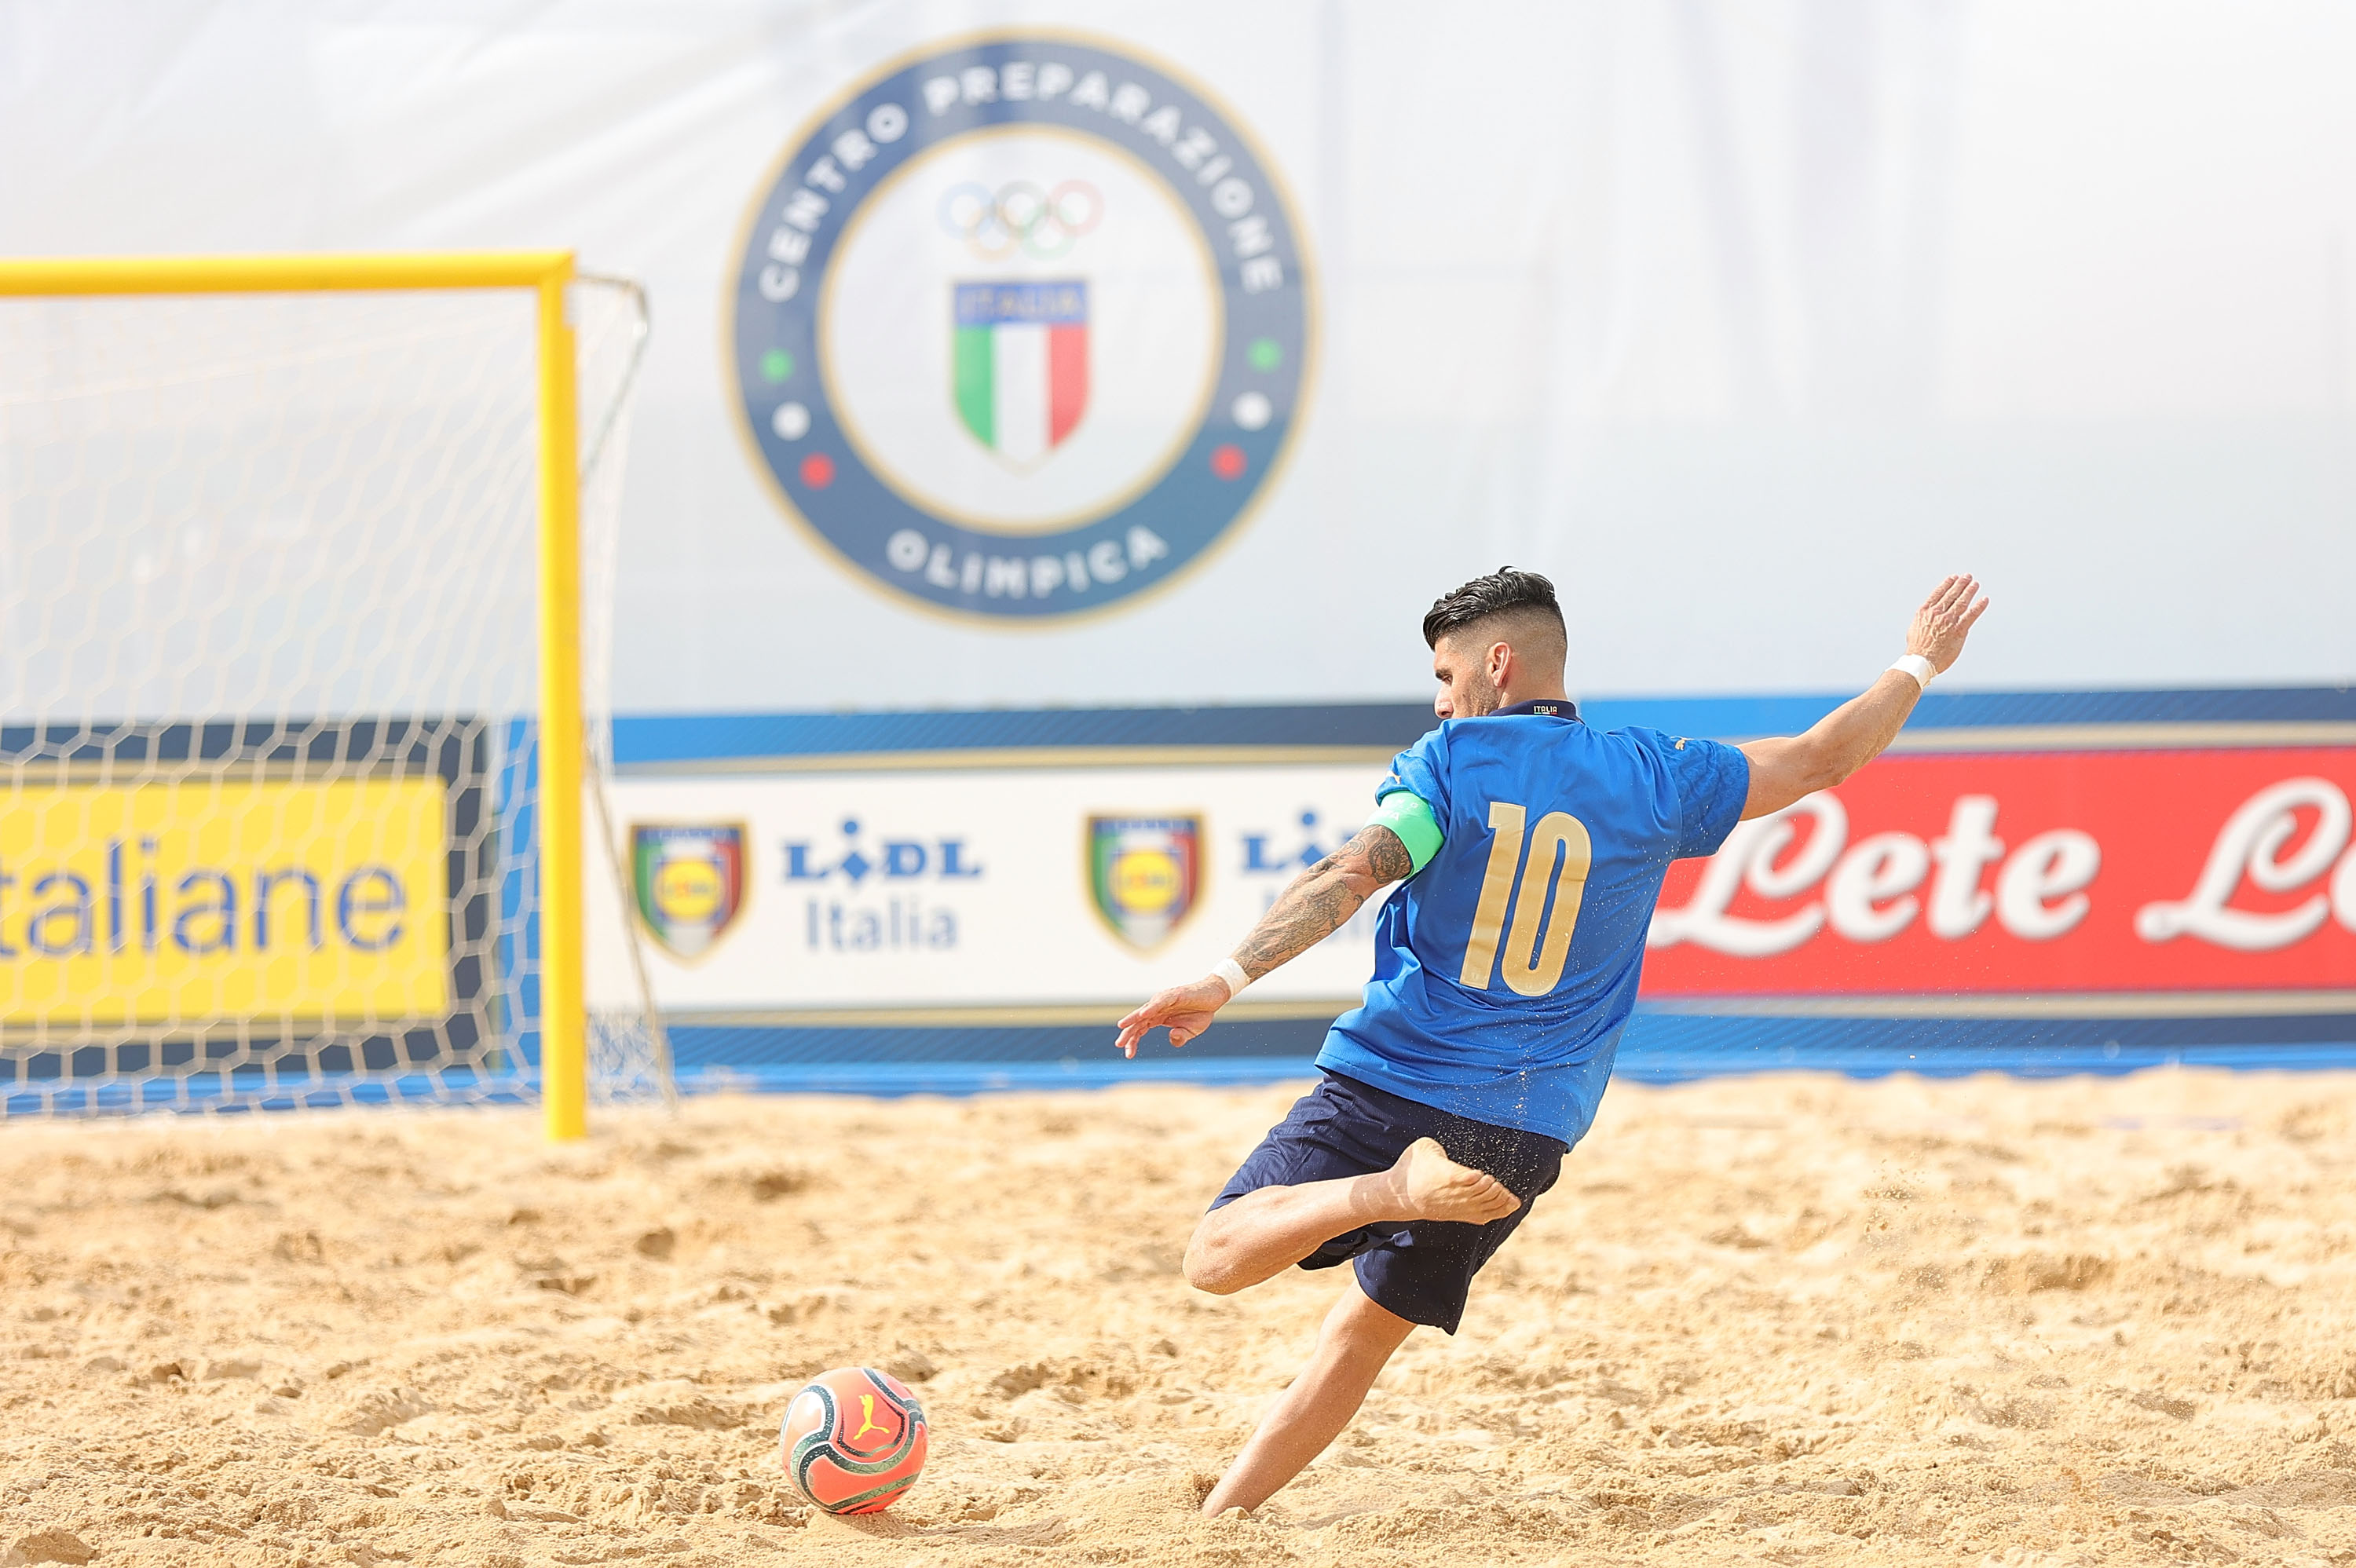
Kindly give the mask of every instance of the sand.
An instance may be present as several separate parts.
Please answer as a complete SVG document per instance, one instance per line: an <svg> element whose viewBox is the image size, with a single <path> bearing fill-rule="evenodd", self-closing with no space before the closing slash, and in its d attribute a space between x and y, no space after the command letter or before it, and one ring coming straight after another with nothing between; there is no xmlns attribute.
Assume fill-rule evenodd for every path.
<svg viewBox="0 0 2356 1568"><path fill-rule="evenodd" d="M1792 1074L1655 1090L1621 1083L1560 1183L1480 1282L1462 1335L1416 1334L1337 1447L1256 1517L1199 1522L1192 1504L1300 1358L1338 1280L1298 1272L1226 1300L1191 1293L1175 1268L1194 1214L1290 1094L1165 1088L968 1100L732 1099L604 1116L587 1146L551 1150L526 1113L349 1114L217 1124L0 1127L0 1563L881 1564L2356 1562L2356 1178L2350 1124L2356 1076L2167 1072L2108 1081L1862 1083ZM797 1504L776 1467L775 1424L798 1379L851 1361L909 1379L934 1422L931 1467L901 1506L873 1522L833 1520Z"/></svg>

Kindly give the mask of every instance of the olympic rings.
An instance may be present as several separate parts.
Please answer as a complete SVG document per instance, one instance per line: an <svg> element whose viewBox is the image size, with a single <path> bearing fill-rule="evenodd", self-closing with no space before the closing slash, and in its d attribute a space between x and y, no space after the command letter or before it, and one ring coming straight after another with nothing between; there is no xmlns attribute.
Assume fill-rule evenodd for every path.
<svg viewBox="0 0 2356 1568"><path fill-rule="evenodd" d="M982 260L1002 260L1019 250L1036 260L1052 260L1068 253L1080 237L1095 229L1103 216L1104 199L1092 185L1077 179L1065 181L1049 191L1028 180L1011 181L993 194L977 182L961 183L944 193L937 211L944 230L965 239L975 254Z"/></svg>

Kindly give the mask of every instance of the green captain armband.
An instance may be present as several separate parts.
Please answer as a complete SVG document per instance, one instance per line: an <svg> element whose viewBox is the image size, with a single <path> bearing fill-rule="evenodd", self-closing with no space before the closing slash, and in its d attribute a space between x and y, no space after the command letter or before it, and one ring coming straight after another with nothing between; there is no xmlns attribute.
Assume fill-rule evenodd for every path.
<svg viewBox="0 0 2356 1568"><path fill-rule="evenodd" d="M1409 790L1397 790L1383 795L1367 825L1386 827L1396 835L1408 852L1413 871L1419 872L1444 844L1444 834L1435 819L1429 804Z"/></svg>

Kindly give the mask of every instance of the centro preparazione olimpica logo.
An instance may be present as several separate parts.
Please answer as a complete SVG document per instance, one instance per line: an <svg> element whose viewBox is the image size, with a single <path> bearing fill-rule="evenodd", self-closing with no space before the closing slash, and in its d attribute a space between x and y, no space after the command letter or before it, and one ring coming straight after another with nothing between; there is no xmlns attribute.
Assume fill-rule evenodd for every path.
<svg viewBox="0 0 2356 1568"><path fill-rule="evenodd" d="M1128 52L1049 36L964 41L901 65L849 95L794 146L749 224L734 302L734 377L753 443L788 507L851 566L887 587L952 613L1033 621L1098 610L1167 581L1235 528L1269 480L1297 421L1312 310L1295 226L1264 164L1235 124L1190 86Z"/></svg>

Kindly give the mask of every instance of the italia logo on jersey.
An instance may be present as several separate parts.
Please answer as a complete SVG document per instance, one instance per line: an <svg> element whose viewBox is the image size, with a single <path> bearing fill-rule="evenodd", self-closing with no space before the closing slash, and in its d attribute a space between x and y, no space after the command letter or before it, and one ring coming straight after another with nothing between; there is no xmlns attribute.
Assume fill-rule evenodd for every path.
<svg viewBox="0 0 2356 1568"><path fill-rule="evenodd" d="M1296 425L1309 344L1310 304L1296 227L1268 168L1238 126L1192 86L1129 51L1053 37L1001 36L945 48L888 70L847 96L797 139L751 216L733 300L734 389L759 457L788 510L858 573L930 605L974 616L1035 620L1098 610L1168 581L1238 525L1269 480Z"/></svg>
<svg viewBox="0 0 2356 1568"><path fill-rule="evenodd" d="M630 860L636 907L648 933L675 957L691 960L704 955L728 930L744 909L746 831L742 825L632 825Z"/></svg>

